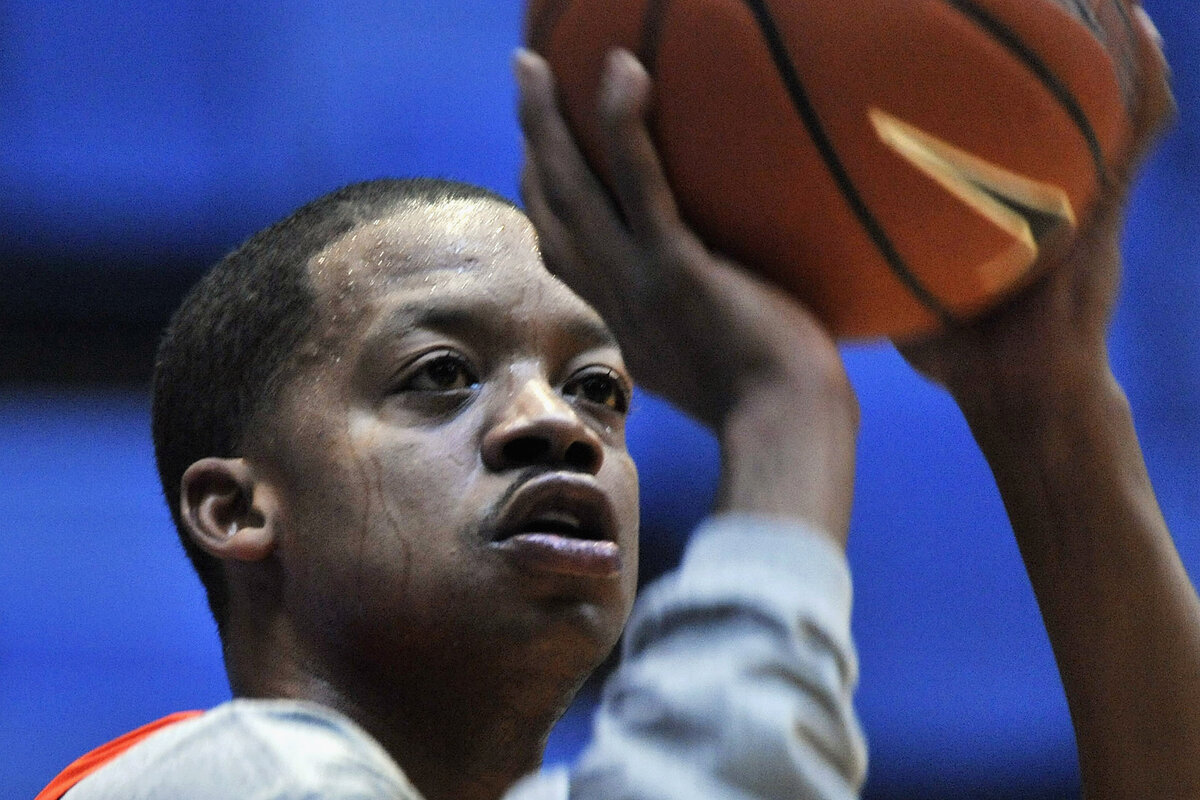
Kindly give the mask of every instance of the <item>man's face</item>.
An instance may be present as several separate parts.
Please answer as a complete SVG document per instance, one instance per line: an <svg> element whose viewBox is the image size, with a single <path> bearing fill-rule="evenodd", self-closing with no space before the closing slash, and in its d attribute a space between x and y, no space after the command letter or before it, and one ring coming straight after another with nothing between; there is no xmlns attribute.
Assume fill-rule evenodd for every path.
<svg viewBox="0 0 1200 800"><path fill-rule="evenodd" d="M309 657L321 662L342 658L380 670L416 659L442 667L464 658L529 667L531 658L570 673L589 668L614 645L631 606L637 574L637 476L623 439L631 384L616 345L596 313L543 268L530 224L518 211L485 199L406 206L385 220L355 229L317 255L309 265L318 300L317 334L306 346L262 447L258 466L279 500L278 548L286 609Z"/></svg>

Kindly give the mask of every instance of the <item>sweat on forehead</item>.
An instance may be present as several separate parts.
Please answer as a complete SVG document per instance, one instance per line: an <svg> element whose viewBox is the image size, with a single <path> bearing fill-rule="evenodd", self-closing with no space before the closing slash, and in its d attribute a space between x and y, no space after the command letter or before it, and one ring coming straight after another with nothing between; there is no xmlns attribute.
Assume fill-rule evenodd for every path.
<svg viewBox="0 0 1200 800"><path fill-rule="evenodd" d="M413 273L440 269L497 268L507 262L524 261L537 252L536 236L527 218L516 208L484 198L449 198L430 203L417 200L404 202L381 217L359 225L334 240L311 258L309 269L314 287L338 295L357 287L370 288Z"/></svg>

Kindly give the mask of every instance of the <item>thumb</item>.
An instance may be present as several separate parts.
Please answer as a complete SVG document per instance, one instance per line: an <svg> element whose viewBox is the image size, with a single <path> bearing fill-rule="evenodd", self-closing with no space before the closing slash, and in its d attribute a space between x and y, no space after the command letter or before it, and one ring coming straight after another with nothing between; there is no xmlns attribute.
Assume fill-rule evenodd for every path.
<svg viewBox="0 0 1200 800"><path fill-rule="evenodd" d="M1131 15L1136 27L1135 53L1138 85L1137 105L1133 110L1130 152L1123 165L1128 177L1132 175L1176 117L1177 106L1169 85L1171 71L1163 51L1163 39L1156 25L1140 3L1132 3Z"/></svg>

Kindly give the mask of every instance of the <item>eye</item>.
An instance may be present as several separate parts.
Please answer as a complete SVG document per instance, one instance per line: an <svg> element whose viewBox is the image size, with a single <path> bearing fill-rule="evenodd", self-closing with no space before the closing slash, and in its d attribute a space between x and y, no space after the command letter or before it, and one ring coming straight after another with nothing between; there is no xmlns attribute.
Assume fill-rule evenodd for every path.
<svg viewBox="0 0 1200 800"><path fill-rule="evenodd" d="M593 367L585 370L569 379L563 386L563 393L570 397L577 397L592 403L604 406L620 413L626 413L629 407L630 392L625 381L612 369L601 367Z"/></svg>
<svg viewBox="0 0 1200 800"><path fill-rule="evenodd" d="M398 391L440 393L465 391L472 388L478 384L478 379L465 359L457 353L442 350L429 354L417 362L405 375L397 388Z"/></svg>

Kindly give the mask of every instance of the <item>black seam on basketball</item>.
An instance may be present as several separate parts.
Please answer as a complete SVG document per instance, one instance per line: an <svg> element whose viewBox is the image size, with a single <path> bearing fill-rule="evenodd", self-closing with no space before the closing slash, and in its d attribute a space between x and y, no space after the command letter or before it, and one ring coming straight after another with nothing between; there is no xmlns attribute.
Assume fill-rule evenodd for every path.
<svg viewBox="0 0 1200 800"><path fill-rule="evenodd" d="M947 326L954 326L959 320L912 272L858 192L834 148L802 84L779 31L764 0L744 0L757 22L780 77L791 99L794 107L843 197L891 270L915 298Z"/></svg>
<svg viewBox="0 0 1200 800"><path fill-rule="evenodd" d="M1013 30L991 15L971 0L944 0L982 29L1021 61L1030 70L1057 101L1074 123L1089 149L1100 186L1107 185L1109 179L1104 154L1095 131L1078 101L1067 87L1052 71L1049 67Z"/></svg>
<svg viewBox="0 0 1200 800"><path fill-rule="evenodd" d="M638 51L639 59L650 75L654 74L663 27L670 0L648 0L644 17Z"/></svg>
<svg viewBox="0 0 1200 800"><path fill-rule="evenodd" d="M537 19L530 19L529 44L532 49L545 54L547 46L561 17L571 4L571 0L551 0L544 8L543 12Z"/></svg>

